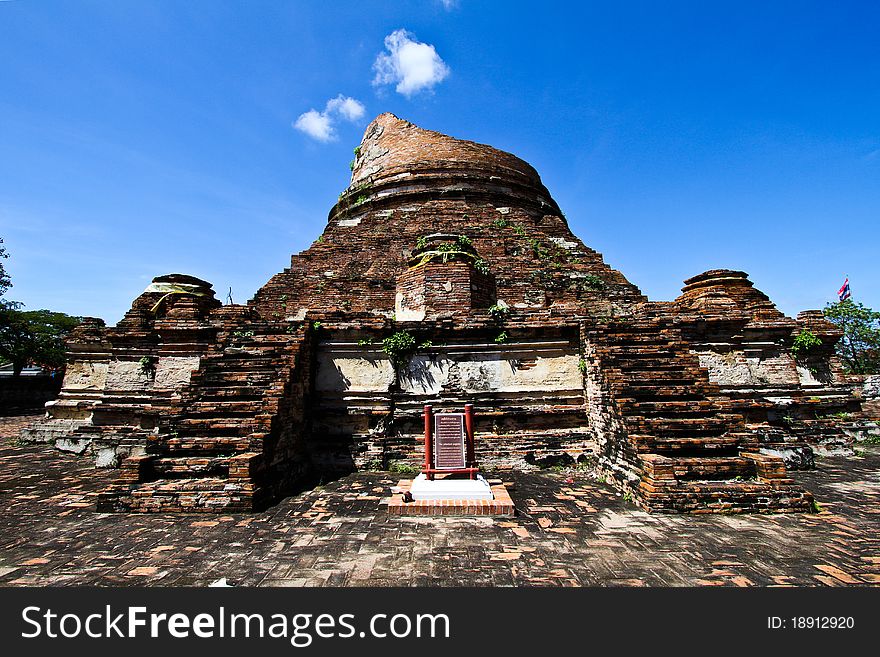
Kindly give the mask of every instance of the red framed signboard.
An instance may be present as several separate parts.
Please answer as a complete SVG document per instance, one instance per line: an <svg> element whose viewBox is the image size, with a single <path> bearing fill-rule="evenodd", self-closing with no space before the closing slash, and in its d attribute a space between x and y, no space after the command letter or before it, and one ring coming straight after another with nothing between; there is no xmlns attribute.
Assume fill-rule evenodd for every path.
<svg viewBox="0 0 880 657"><path fill-rule="evenodd" d="M424 444L424 465L421 471L430 479L434 479L435 473L450 474L468 474L472 480L476 477L480 469L476 466L474 443L474 405L467 403L464 413L433 413L431 405L425 405L424 410L425 439Z"/></svg>
<svg viewBox="0 0 880 657"><path fill-rule="evenodd" d="M465 424L465 415L461 413L439 413L434 415L434 468L438 470L459 470L467 467L466 458L466 444L467 436Z"/></svg>

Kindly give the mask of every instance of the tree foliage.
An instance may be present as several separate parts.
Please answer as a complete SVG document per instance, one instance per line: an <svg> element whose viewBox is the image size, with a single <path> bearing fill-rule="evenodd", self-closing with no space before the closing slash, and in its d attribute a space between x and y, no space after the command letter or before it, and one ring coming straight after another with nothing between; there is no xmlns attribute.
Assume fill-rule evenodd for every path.
<svg viewBox="0 0 880 657"><path fill-rule="evenodd" d="M83 320L79 317L74 317L63 313L46 310L24 311L9 307L0 309L0 361L12 362L14 375L18 375L25 366L33 364L52 369L62 368L65 363L65 347L64 340L68 333Z"/></svg>
<svg viewBox="0 0 880 657"><path fill-rule="evenodd" d="M848 372L855 374L867 374L880 373L880 313L850 299L828 305L823 311L826 319L838 326L843 332L843 336L837 345L837 352Z"/></svg>
<svg viewBox="0 0 880 657"><path fill-rule="evenodd" d="M3 238L0 236L0 298L12 287L12 280L9 276L9 273L3 265L3 261L9 257L9 253L3 245ZM18 307L18 305L13 301L8 301L5 299L0 299L0 308Z"/></svg>
<svg viewBox="0 0 880 657"><path fill-rule="evenodd" d="M399 368L406 364L410 357L418 347L415 338L409 333L405 331L399 331L383 339L383 352L388 356L395 368Z"/></svg>
<svg viewBox="0 0 880 657"><path fill-rule="evenodd" d="M9 257L8 253L3 245L3 238L0 236L0 296L3 296L12 285L11 280L3 264L3 260ZM0 303L6 303L1 301L0 301Z"/></svg>
<svg viewBox="0 0 880 657"><path fill-rule="evenodd" d="M795 337L790 351L794 356L799 358L808 355L814 350L821 346L822 342L820 338L814 333L808 329L804 329Z"/></svg>
<svg viewBox="0 0 880 657"><path fill-rule="evenodd" d="M53 369L62 368L65 363L65 350L64 339L71 330L81 322L82 318L47 310L21 311L21 303L0 298L0 364L12 363L14 376L19 375L22 369L30 363ZM12 286L11 280L1 261L9 257L0 237L0 297Z"/></svg>

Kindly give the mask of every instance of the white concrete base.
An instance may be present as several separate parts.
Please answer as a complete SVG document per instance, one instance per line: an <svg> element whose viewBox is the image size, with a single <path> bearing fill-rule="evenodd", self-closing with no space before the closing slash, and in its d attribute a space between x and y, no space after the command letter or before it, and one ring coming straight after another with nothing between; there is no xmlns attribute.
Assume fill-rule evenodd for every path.
<svg viewBox="0 0 880 657"><path fill-rule="evenodd" d="M489 483L479 474L476 479L446 479L428 480L426 474L420 474L413 480L410 492L414 500L493 500L493 495Z"/></svg>

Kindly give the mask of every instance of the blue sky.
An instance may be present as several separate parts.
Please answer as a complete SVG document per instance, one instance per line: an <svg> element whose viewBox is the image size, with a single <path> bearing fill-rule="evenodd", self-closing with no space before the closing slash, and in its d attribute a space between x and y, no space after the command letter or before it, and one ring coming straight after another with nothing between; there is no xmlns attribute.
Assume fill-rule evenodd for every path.
<svg viewBox="0 0 880 657"><path fill-rule="evenodd" d="M219 2L43 2L0 2L0 235L5 239L14 286L7 296L36 307L117 321L153 276L177 271L210 279L222 299L231 285L236 302L243 302L321 233L332 204L349 179L348 163L369 119L386 110L424 127L509 150L533 164L564 211L574 232L656 301L675 298L684 278L716 266L743 269L789 315L833 301L846 272L856 299L880 309L880 37L880 3L806 2L556 3L422 0L406 2Z"/></svg>

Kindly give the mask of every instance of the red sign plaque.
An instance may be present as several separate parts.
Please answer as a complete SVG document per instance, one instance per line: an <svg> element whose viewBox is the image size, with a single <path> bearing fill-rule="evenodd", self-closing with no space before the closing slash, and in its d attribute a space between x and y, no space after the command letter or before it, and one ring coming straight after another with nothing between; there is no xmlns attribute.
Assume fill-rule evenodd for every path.
<svg viewBox="0 0 880 657"><path fill-rule="evenodd" d="M465 451L466 443L465 417L463 413L439 413L434 415L434 467L438 470L449 470L462 469L466 467L466 455Z"/></svg>

